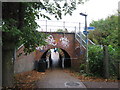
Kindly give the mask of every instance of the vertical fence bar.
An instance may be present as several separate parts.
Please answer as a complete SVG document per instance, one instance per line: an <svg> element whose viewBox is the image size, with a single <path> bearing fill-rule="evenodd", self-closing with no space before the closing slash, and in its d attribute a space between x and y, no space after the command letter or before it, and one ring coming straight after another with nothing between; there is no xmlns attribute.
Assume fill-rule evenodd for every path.
<svg viewBox="0 0 120 90"><path fill-rule="evenodd" d="M120 61L118 61L118 70L117 79L120 80ZM118 80L118 88L120 88L120 82Z"/></svg>
<svg viewBox="0 0 120 90"><path fill-rule="evenodd" d="M1 31L2 27L2 2L0 0L0 90L2 90L2 29Z"/></svg>
<svg viewBox="0 0 120 90"><path fill-rule="evenodd" d="M47 19L46 21L46 33L47 31Z"/></svg>
<svg viewBox="0 0 120 90"><path fill-rule="evenodd" d="M63 30L65 30L65 21L63 21Z"/></svg>
<svg viewBox="0 0 120 90"><path fill-rule="evenodd" d="M76 27L75 25L75 36L77 34Z"/></svg>
<svg viewBox="0 0 120 90"><path fill-rule="evenodd" d="M118 50L119 48L118 53L118 69L117 74L118 72L117 77L119 81L120 79L120 54L119 56L120 52L120 38L118 38ZM120 0L118 3L118 12L119 10L118 15L118 23L120 23ZM120 37L120 24L118 24L118 37ZM120 86L120 81L119 83L119 88Z"/></svg>
<svg viewBox="0 0 120 90"><path fill-rule="evenodd" d="M117 79L120 80L120 62L118 60L118 66L117 75Z"/></svg>
<svg viewBox="0 0 120 90"><path fill-rule="evenodd" d="M80 27L81 23L79 21L79 34L80 32Z"/></svg>

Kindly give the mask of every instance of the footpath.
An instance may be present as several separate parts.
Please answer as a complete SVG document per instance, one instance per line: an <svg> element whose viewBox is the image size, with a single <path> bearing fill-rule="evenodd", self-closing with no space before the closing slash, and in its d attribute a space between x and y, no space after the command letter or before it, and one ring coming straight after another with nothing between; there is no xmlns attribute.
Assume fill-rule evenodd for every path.
<svg viewBox="0 0 120 90"><path fill-rule="evenodd" d="M56 69L49 71L49 73L47 73L47 75L43 78L37 82L36 83L37 88L84 88L85 90L86 87L80 80L72 76L67 73L66 73L63 71L59 69Z"/></svg>

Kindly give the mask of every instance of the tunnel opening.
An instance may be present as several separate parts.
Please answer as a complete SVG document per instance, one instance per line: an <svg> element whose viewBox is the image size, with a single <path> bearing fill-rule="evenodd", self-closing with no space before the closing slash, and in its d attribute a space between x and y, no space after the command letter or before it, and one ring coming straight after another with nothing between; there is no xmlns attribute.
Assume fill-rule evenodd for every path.
<svg viewBox="0 0 120 90"><path fill-rule="evenodd" d="M51 49L50 49L45 52L44 53L41 57L39 61L40 62L42 60L44 60L46 65L45 64L46 69L53 68L59 68L63 69L66 68L70 68L71 66L71 62L70 55L64 50L60 48L55 48ZM58 61L52 60L54 59L52 58L57 56L53 56L52 53L53 53L52 50L54 50L55 53L57 53L55 52L59 53L59 56ZM39 66L39 65L38 64L38 66ZM56 49L56 51L55 50Z"/></svg>
<svg viewBox="0 0 120 90"><path fill-rule="evenodd" d="M70 68L71 66L71 60L70 56L65 50L61 49L64 53L64 64L65 68Z"/></svg>

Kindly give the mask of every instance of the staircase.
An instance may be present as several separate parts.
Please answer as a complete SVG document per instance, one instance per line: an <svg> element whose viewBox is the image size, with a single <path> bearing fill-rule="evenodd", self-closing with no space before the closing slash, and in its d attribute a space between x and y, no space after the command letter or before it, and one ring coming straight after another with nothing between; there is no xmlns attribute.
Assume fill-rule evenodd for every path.
<svg viewBox="0 0 120 90"><path fill-rule="evenodd" d="M86 48L86 37L83 33L79 32L80 33L75 33L75 37L76 39L81 45L85 50ZM93 45L95 45L95 43L93 43L89 38L88 40L88 44Z"/></svg>

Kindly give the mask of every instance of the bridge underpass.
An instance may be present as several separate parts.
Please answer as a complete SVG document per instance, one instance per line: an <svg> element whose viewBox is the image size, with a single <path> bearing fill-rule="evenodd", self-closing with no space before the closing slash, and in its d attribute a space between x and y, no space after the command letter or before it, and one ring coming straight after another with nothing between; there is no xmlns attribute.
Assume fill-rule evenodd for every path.
<svg viewBox="0 0 120 90"><path fill-rule="evenodd" d="M49 43L45 46L40 46L36 47L36 51L33 52L26 56L25 57L24 53L20 55L22 56L16 58L14 69L16 73L32 70L36 68L36 62L38 62L42 59L48 60L47 59L48 56L50 58L49 50L52 49L57 48L61 50L60 55L60 60L64 58L64 66L65 68L70 67L72 69L77 70L75 71L79 70L80 65L84 58L85 54L85 50L76 39L75 37L75 33L70 33L54 32L43 32L50 35L49 36L46 41ZM17 56L21 53L23 52L24 46L22 46L18 49L17 53Z"/></svg>
<svg viewBox="0 0 120 90"><path fill-rule="evenodd" d="M71 60L70 55L64 50L59 48L55 48L53 49L47 50L41 57L39 61L38 62L41 60L44 60L46 63L46 68L54 68L52 67L57 68L62 68L62 69L66 68L70 68L71 66ZM57 49L57 51L53 51L52 53L52 50L54 50ZM57 55L57 59L56 57ZM53 60L52 58L53 56Z"/></svg>
<svg viewBox="0 0 120 90"><path fill-rule="evenodd" d="M61 68L77 68L80 66L74 65L75 63L80 64L80 58L79 60L80 55L79 52L80 52L79 50L83 51L82 50L81 48L80 50L80 46L79 44L76 40L75 38L75 34L73 33L61 33L53 32L49 32L49 36L50 35L47 40L48 44L48 45L40 47L37 47L36 54L35 53L35 58L36 62L38 62L43 59L47 62L48 61L50 62L51 61L50 57L51 55L50 50L53 49L57 48L60 55L59 60L59 64L61 65L58 65L63 67ZM51 62L50 65L48 66L51 66ZM85 55L82 53L81 53L81 54ZM63 63L65 64L62 64Z"/></svg>

